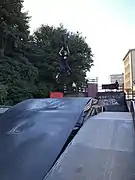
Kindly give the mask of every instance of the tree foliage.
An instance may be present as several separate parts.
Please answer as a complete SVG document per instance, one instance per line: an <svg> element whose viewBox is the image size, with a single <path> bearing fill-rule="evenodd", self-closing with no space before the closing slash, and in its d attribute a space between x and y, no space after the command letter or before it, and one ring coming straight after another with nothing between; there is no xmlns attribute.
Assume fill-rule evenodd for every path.
<svg viewBox="0 0 135 180"><path fill-rule="evenodd" d="M0 104L11 105L15 104L25 99L29 98L33 98L48 97L49 92L58 89L62 89L66 83L67 88L71 89L71 84L75 81L79 88L85 81L86 76L86 72L90 70L91 66L93 65L92 54L91 49L86 42L84 37L79 33L75 33L69 32L61 25L56 28L52 26L44 25L40 26L31 36L29 33L29 27L28 23L30 18L26 12L22 12L23 4L23 0L1 0L0 3ZM70 51L70 55L68 60L70 66L72 70L72 74L68 77L64 75L61 80L61 84L57 85L55 78L56 73L59 71L60 63L60 58L58 53L62 45L62 39L63 35L68 38L68 44Z"/></svg>
<svg viewBox="0 0 135 180"><path fill-rule="evenodd" d="M0 83L2 87L6 87L2 90L7 92L5 96L4 94L4 101L0 99L0 103L9 104L11 105L16 103L27 98L31 98L32 96L32 87L35 86L35 82L38 76L38 69L35 68L29 61L25 56L26 49L28 41L29 33L28 27L29 18L26 13L22 13L22 1L20 0L2 0L0 3L0 56ZM0 96L3 96L3 93L1 89L0 94Z"/></svg>
<svg viewBox="0 0 135 180"><path fill-rule="evenodd" d="M72 74L68 77L64 76L63 77L61 84L62 84L62 86L65 81L69 88L74 81L79 87L85 80L86 76L86 72L90 70L90 69L93 64L92 54L91 49L86 42L84 36L83 38L81 34L68 32L62 25L58 28L43 25L36 31L35 31L31 38L30 44L31 48L30 46L31 51L28 52L28 58L31 63L35 65L34 66L38 68L39 72L39 81L41 82L45 82L51 85L51 87L56 86L58 86L55 80L55 76L59 69L60 63L60 58L58 53L63 43L62 39L63 35L68 39L67 43L69 47L70 51L70 55L68 59L69 64L72 70Z"/></svg>

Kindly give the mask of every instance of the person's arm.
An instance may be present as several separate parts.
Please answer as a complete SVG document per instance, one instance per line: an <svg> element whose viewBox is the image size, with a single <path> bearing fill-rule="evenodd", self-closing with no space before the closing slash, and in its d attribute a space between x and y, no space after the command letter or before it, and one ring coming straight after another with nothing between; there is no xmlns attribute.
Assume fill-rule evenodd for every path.
<svg viewBox="0 0 135 180"><path fill-rule="evenodd" d="M67 47L68 54L70 54L70 52L68 46Z"/></svg>
<svg viewBox="0 0 135 180"><path fill-rule="evenodd" d="M63 46L59 52L59 55L62 56Z"/></svg>

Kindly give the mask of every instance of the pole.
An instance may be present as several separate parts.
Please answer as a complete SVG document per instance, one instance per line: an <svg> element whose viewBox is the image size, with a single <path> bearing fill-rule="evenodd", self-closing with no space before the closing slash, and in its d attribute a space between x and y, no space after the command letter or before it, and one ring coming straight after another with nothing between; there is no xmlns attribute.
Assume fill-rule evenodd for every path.
<svg viewBox="0 0 135 180"><path fill-rule="evenodd" d="M133 63L132 54L132 50L131 52L131 69L132 73L131 71L132 76L131 80L132 86L131 84L132 90L132 100L133 98Z"/></svg>

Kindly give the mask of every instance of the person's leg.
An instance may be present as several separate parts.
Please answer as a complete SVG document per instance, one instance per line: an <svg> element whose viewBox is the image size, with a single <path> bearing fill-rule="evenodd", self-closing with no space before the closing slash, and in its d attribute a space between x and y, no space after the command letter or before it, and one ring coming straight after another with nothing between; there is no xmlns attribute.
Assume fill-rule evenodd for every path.
<svg viewBox="0 0 135 180"><path fill-rule="evenodd" d="M64 62L65 69L68 74L70 75L71 73L71 68L69 67L67 59L65 59Z"/></svg>
<svg viewBox="0 0 135 180"><path fill-rule="evenodd" d="M62 58L61 57L60 64L60 73L65 73L66 72L65 65L64 61L66 61Z"/></svg>

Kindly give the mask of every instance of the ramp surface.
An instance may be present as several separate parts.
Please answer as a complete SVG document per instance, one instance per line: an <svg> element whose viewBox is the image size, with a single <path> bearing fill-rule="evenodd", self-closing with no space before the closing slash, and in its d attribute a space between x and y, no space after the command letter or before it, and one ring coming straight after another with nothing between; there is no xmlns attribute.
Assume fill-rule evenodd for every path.
<svg viewBox="0 0 135 180"><path fill-rule="evenodd" d="M67 149L60 158L57 163L44 180L103 180L135 180L135 141L134 130L132 121L131 114L127 112L105 112L97 115L89 119L83 126Z"/></svg>
<svg viewBox="0 0 135 180"><path fill-rule="evenodd" d="M84 108L89 99L87 98L65 98L61 99L44 99L28 100L21 103L11 108L5 113L0 116L0 180L42 180L50 169L58 156L76 123L77 123Z"/></svg>
<svg viewBox="0 0 135 180"><path fill-rule="evenodd" d="M97 96L99 100L99 104L104 106L105 107L105 111L112 112L128 112L127 104L125 100L125 96L124 92L99 92L98 91Z"/></svg>

